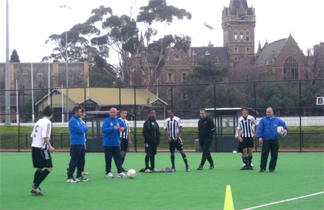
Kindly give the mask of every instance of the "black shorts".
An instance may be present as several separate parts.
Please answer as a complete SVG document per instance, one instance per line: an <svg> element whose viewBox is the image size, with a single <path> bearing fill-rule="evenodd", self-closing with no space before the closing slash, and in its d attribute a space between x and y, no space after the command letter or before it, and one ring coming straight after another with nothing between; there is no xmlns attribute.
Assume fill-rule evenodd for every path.
<svg viewBox="0 0 324 210"><path fill-rule="evenodd" d="M32 159L34 168L51 168L53 167L52 162L51 154L50 153L48 149L49 148L44 149L40 148L32 147Z"/></svg>
<svg viewBox="0 0 324 210"><path fill-rule="evenodd" d="M128 148L129 144L128 139L122 138L121 137L120 142L121 151L123 151L127 152L128 150Z"/></svg>
<svg viewBox="0 0 324 210"><path fill-rule="evenodd" d="M150 143L145 143L145 153L148 154L156 154L157 152L157 145Z"/></svg>
<svg viewBox="0 0 324 210"><path fill-rule="evenodd" d="M183 143L181 139L176 140L178 141L173 141L173 139L170 143L169 141L169 147L170 153L174 153L176 148L179 152L179 150L183 150L184 146L183 148Z"/></svg>
<svg viewBox="0 0 324 210"><path fill-rule="evenodd" d="M242 148L253 148L254 143L254 139L251 137L246 137L248 138L242 137L243 141L241 144L242 144Z"/></svg>

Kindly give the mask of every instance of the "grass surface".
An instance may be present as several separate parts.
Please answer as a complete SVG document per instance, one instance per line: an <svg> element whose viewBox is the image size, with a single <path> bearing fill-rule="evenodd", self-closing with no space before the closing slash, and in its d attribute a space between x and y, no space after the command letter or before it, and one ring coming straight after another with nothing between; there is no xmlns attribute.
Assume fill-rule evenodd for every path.
<svg viewBox="0 0 324 210"><path fill-rule="evenodd" d="M226 185L231 185L235 209L241 209L282 200L320 192L324 190L324 178L323 174L324 168L324 153L289 154L280 152L276 172L259 173L260 154L255 154L253 160L255 167L255 171L240 171L241 161L240 154L212 153L216 166L214 170L209 170L206 163L204 171L197 171L196 167L200 164L201 153L187 153L189 164L191 168L191 172L185 172L184 164L180 155L176 154L177 173L155 173L151 174L139 173L135 179L106 179L104 171L104 155L100 153L87 153L86 158L86 168L89 172L89 182L70 184L66 183L66 167L69 161L69 155L65 153L53 153L53 171L41 185L42 191L45 196L30 196L30 189L35 169L32 168L31 153L0 153L1 169L0 209L223 209ZM262 209L323 209L324 196L321 194L316 196L266 207ZM144 153L129 153L126 157L124 167L138 170L144 167ZM156 169L170 167L170 158L168 153L159 153L156 157ZM114 166L112 172L116 176L116 170Z"/></svg>

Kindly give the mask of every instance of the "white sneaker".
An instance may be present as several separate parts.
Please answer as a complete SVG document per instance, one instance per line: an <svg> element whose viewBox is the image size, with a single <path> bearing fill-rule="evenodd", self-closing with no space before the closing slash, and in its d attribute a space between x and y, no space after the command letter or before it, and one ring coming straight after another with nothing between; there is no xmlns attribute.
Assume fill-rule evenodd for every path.
<svg viewBox="0 0 324 210"><path fill-rule="evenodd" d="M69 178L68 180L67 178L67 183L78 183L78 181L73 178Z"/></svg>
<svg viewBox="0 0 324 210"><path fill-rule="evenodd" d="M160 172L158 170L154 168L152 171L153 172Z"/></svg>
<svg viewBox="0 0 324 210"><path fill-rule="evenodd" d="M153 172L149 169L145 169L145 173L151 173Z"/></svg>
<svg viewBox="0 0 324 210"><path fill-rule="evenodd" d="M110 172L107 174L107 178L114 178L113 174Z"/></svg>
<svg viewBox="0 0 324 210"><path fill-rule="evenodd" d="M120 173L118 173L117 178L127 178L127 175L122 172Z"/></svg>

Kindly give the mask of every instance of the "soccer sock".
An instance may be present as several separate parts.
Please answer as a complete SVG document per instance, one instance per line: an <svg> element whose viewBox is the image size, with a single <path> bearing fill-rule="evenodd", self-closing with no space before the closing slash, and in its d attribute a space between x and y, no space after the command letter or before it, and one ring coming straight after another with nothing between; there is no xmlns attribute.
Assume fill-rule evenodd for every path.
<svg viewBox="0 0 324 210"><path fill-rule="evenodd" d="M186 167L188 167L188 163L187 159L186 154L182 154L182 157L185 163Z"/></svg>
<svg viewBox="0 0 324 210"><path fill-rule="evenodd" d="M46 178L50 172L48 169L44 169L35 183L34 182L35 187L39 187L39 186Z"/></svg>
<svg viewBox="0 0 324 210"><path fill-rule="evenodd" d="M251 166L253 156L251 155L249 155L248 158L249 165Z"/></svg>
<svg viewBox="0 0 324 210"><path fill-rule="evenodd" d="M171 155L171 158L172 168L176 167L175 166L175 156L173 155Z"/></svg>
<svg viewBox="0 0 324 210"><path fill-rule="evenodd" d="M150 156L150 158L151 165L152 171L155 167L155 156L154 155Z"/></svg>
<svg viewBox="0 0 324 210"><path fill-rule="evenodd" d="M125 158L125 157L124 155L121 159L121 161L122 165L123 165Z"/></svg>
<svg viewBox="0 0 324 210"><path fill-rule="evenodd" d="M243 162L244 162L247 167L248 165L248 156L243 156Z"/></svg>
<svg viewBox="0 0 324 210"><path fill-rule="evenodd" d="M245 163L244 160L244 156L242 154L241 158L243 163Z"/></svg>
<svg viewBox="0 0 324 210"><path fill-rule="evenodd" d="M145 158L145 168L148 169L149 167L149 157L151 156L146 155Z"/></svg>
<svg viewBox="0 0 324 210"><path fill-rule="evenodd" d="M34 175L34 179L33 182L34 183L37 181L40 176L42 172L42 170L37 169Z"/></svg>

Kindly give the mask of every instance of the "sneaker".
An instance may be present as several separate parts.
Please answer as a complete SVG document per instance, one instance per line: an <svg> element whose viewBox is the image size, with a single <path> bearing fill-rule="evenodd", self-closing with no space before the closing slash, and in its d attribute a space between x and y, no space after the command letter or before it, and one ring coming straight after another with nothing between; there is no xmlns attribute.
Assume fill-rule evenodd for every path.
<svg viewBox="0 0 324 210"><path fill-rule="evenodd" d="M196 169L199 170L203 170L203 166L199 165L200 166Z"/></svg>
<svg viewBox="0 0 324 210"><path fill-rule="evenodd" d="M36 195L43 196L43 195L40 188L39 187L35 187L33 184L31 187L31 193L32 195Z"/></svg>
<svg viewBox="0 0 324 210"><path fill-rule="evenodd" d="M240 170L247 170L247 167L244 165L243 165Z"/></svg>
<svg viewBox="0 0 324 210"><path fill-rule="evenodd" d="M214 169L214 164L209 166L211 167L209 168L210 170Z"/></svg>
<svg viewBox="0 0 324 210"><path fill-rule="evenodd" d="M275 169L270 169L269 172L275 172Z"/></svg>
<svg viewBox="0 0 324 210"><path fill-rule="evenodd" d="M171 170L172 172L176 172L176 168L174 167L172 167Z"/></svg>
<svg viewBox="0 0 324 210"><path fill-rule="evenodd" d="M127 175L123 172L119 173L118 172L117 178L127 178Z"/></svg>
<svg viewBox="0 0 324 210"><path fill-rule="evenodd" d="M251 164L248 168L250 170L254 170L254 168Z"/></svg>
<svg viewBox="0 0 324 210"><path fill-rule="evenodd" d="M68 178L67 181L67 183L77 183L78 181L76 179L72 178Z"/></svg>
<svg viewBox="0 0 324 210"><path fill-rule="evenodd" d="M83 172L82 170L82 175L89 175L89 174L85 169Z"/></svg>
<svg viewBox="0 0 324 210"><path fill-rule="evenodd" d="M146 170L145 168L145 173L152 173L152 171L151 170L147 168Z"/></svg>
<svg viewBox="0 0 324 210"><path fill-rule="evenodd" d="M110 172L109 173L108 172L106 176L108 177L106 178L114 178L113 174Z"/></svg>
<svg viewBox="0 0 324 210"><path fill-rule="evenodd" d="M80 181L85 182L89 181L89 179L85 178L82 176L75 179L77 180L75 181L82 182Z"/></svg>
<svg viewBox="0 0 324 210"><path fill-rule="evenodd" d="M261 173L265 172L265 169L260 169L259 173L260 172Z"/></svg>
<svg viewBox="0 0 324 210"><path fill-rule="evenodd" d="M189 172L190 170L189 166L186 166L186 172Z"/></svg>
<svg viewBox="0 0 324 210"><path fill-rule="evenodd" d="M122 168L122 172L128 172L123 168Z"/></svg>
<svg viewBox="0 0 324 210"><path fill-rule="evenodd" d="M155 169L151 169L152 172L160 172L158 170L154 168Z"/></svg>

